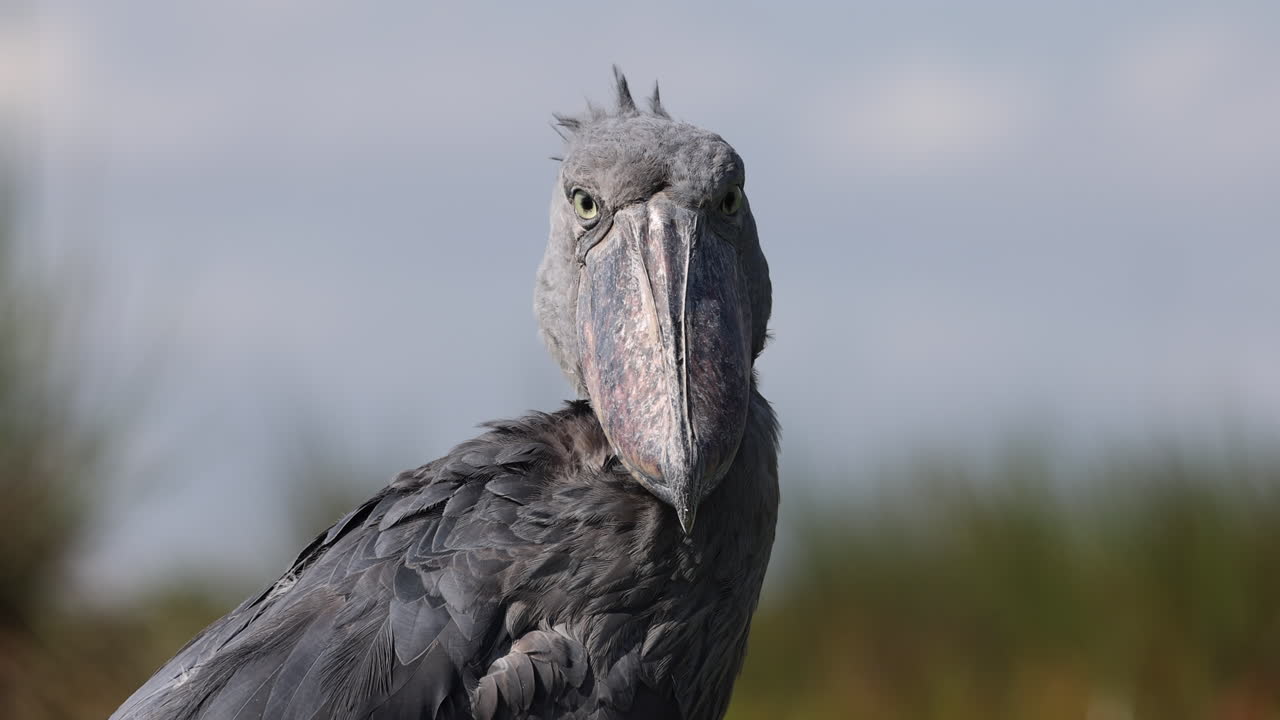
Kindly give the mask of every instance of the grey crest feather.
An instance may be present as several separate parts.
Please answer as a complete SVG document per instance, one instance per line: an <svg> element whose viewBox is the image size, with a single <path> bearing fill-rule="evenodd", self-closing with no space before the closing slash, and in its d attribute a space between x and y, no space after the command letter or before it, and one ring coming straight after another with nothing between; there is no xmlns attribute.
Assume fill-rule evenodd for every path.
<svg viewBox="0 0 1280 720"><path fill-rule="evenodd" d="M626 78L617 65L614 65L612 69L614 74L616 87L618 115L633 115L639 112L634 100L630 92Z"/></svg>
<svg viewBox="0 0 1280 720"><path fill-rule="evenodd" d="M561 128L572 134L578 133L589 126L611 118L635 117L643 114L637 105L631 93L627 79L618 66L614 64L613 69L615 84L616 110L612 112L599 107L588 101L586 113L579 115L553 113L553 127L558 133ZM662 104L658 87L655 82L654 91L648 102L651 115L668 120L672 118Z"/></svg>

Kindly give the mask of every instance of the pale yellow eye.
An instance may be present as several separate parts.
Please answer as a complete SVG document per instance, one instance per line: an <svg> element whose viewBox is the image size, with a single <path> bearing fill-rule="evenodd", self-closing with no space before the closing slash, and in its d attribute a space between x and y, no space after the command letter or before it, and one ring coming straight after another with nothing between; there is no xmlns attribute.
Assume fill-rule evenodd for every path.
<svg viewBox="0 0 1280 720"><path fill-rule="evenodd" d="M597 217L599 213L599 209L597 203L589 194L579 188L573 192L572 200L576 214L583 220L591 220Z"/></svg>
<svg viewBox="0 0 1280 720"><path fill-rule="evenodd" d="M724 197L721 202L720 208L723 213L727 215L735 215L740 209L744 200L743 190L740 186L734 185Z"/></svg>

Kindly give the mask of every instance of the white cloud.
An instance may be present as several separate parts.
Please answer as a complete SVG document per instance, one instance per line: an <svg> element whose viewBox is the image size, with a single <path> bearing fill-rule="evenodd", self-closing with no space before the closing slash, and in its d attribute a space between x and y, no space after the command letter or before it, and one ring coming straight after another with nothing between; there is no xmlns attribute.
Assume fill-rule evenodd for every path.
<svg viewBox="0 0 1280 720"><path fill-rule="evenodd" d="M885 66L856 76L851 81L831 91L830 107L825 110L838 147L845 148L843 159L853 163L861 170L891 174L926 175L985 164L1014 147L1021 139L1035 112L1035 101L1019 81L1008 73L967 67L960 63L920 60Z"/></svg>
<svg viewBox="0 0 1280 720"><path fill-rule="evenodd" d="M17 115L28 113L38 100L40 87L36 70L38 62L38 37L29 25L0 25L0 122L5 122Z"/></svg>
<svg viewBox="0 0 1280 720"><path fill-rule="evenodd" d="M47 11L27 25L0 27L0 117L17 105L54 140L71 140L72 150L87 147L152 168L187 167L231 153L251 154L296 149L309 156L328 152L447 145L480 122L501 123L502 113L442 112L440 98L474 95L471 74L456 71L459 64L475 70L475 57L457 56L457 65L446 62L451 54L432 39L415 45L402 38L382 44L361 35L382 28L374 16L357 16L368 28L333 16L333 8L288 0L270 3L198 4L148 12L144 21L117 23L112 11L74 3L59 13ZM517 93L529 85L512 82Z"/></svg>
<svg viewBox="0 0 1280 720"><path fill-rule="evenodd" d="M1170 182L1221 183L1225 180L1280 172L1280 50L1267 38L1238 23L1203 18L1164 23L1136 35L1102 67L1101 96L1098 101L1105 142L1149 179Z"/></svg>
<svg viewBox="0 0 1280 720"><path fill-rule="evenodd" d="M78 52L76 27L64 17L46 13L39 16L6 19L0 23L0 125L23 128L44 123L50 114L61 111L75 80Z"/></svg>
<svg viewBox="0 0 1280 720"><path fill-rule="evenodd" d="M1256 182L1280 175L1280 50L1262 28L1224 11L1172 18L1163 15L1117 31L1113 43L1092 43L1089 52L1072 50L1063 63L1027 61L977 62L975 53L945 56L930 52L906 61L887 58L867 67L839 73L812 106L816 156L849 172L885 177L950 176L1001 167L1024 174L1113 182L1153 190L1176 187L1194 191L1226 189L1234 182Z"/></svg>

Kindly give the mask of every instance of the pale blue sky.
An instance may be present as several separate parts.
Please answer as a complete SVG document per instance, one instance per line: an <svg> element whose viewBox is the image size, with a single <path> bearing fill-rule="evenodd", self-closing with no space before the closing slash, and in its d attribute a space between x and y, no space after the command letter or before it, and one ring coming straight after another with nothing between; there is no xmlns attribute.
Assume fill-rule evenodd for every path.
<svg viewBox="0 0 1280 720"><path fill-rule="evenodd" d="M641 3L622 13L603 3L505 5L234 0L174 3L52 0L0 28L0 113L31 126L43 149L41 244L90 244L103 276L95 322L104 366L125 374L160 355L164 367L132 454L162 475L107 509L110 520L83 562L85 577L105 592L204 562L268 574L285 559L271 522L282 501L272 486L282 434L301 417L373 457L386 473L427 460L472 434L476 422L556 405L569 392L537 341L529 304L559 140L547 125L551 115L609 99L609 64L619 63L639 89L659 78L668 109L731 140L748 163L748 189L774 273L776 340L762 359L763 391L777 404L785 429L784 468L818 468L825 491L862 480L860 470L922 444L973 444L1035 418L1074 443L1161 431L1194 432L1227 420L1280 422L1280 4L1260 3L742 3L712 7ZM352 480L373 489L381 477Z"/></svg>

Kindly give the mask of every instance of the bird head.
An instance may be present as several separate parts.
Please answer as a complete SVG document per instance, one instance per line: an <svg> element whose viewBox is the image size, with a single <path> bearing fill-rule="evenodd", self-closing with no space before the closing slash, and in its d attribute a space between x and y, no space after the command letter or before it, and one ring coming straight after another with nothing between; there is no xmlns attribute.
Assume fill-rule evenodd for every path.
<svg viewBox="0 0 1280 720"><path fill-rule="evenodd" d="M736 456L745 429L753 384L753 363L764 347L771 304L769 273L745 190L745 166L735 150L717 134L672 119L662 106L656 87L646 112L636 106L624 77L615 69L617 108L609 112L591 107L583 117L556 116L567 143L551 198L549 241L536 283L535 307L544 341L582 397L587 397L620 462L643 487L674 509L685 532L691 531L697 507L718 485Z"/></svg>

